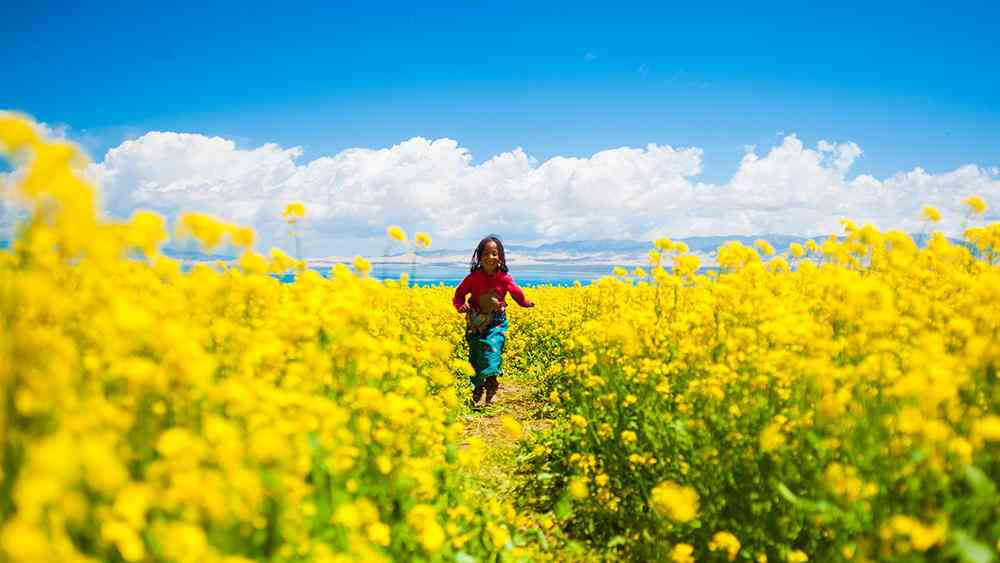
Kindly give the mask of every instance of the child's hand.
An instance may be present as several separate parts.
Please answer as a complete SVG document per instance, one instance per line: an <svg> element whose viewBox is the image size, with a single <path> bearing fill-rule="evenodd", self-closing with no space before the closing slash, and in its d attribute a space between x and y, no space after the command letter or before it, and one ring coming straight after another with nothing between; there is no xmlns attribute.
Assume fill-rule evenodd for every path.
<svg viewBox="0 0 1000 563"><path fill-rule="evenodd" d="M469 305L466 303L464 303L456 310L460 313L466 313L469 309Z"/></svg>

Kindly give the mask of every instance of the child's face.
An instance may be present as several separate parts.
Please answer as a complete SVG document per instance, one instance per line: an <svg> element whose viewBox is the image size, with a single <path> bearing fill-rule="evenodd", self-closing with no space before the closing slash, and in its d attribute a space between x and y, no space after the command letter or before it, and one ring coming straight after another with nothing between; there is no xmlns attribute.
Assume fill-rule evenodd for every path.
<svg viewBox="0 0 1000 563"><path fill-rule="evenodd" d="M497 271L500 262L500 258L498 246L494 241L489 241L484 245L482 254L480 258L482 268L486 274L491 274Z"/></svg>

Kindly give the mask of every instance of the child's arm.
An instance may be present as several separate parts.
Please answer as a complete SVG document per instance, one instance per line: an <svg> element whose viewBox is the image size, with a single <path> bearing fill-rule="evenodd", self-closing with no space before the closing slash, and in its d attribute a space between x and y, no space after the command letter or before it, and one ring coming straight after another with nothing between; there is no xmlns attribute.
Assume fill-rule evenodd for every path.
<svg viewBox="0 0 1000 563"><path fill-rule="evenodd" d="M460 314L466 312L469 308L465 301L465 297L471 292L471 274L468 274L463 280L456 289L453 298L453 305Z"/></svg>
<svg viewBox="0 0 1000 563"><path fill-rule="evenodd" d="M513 299L522 307L534 307L534 303L527 299L522 289L510 278L507 289Z"/></svg>

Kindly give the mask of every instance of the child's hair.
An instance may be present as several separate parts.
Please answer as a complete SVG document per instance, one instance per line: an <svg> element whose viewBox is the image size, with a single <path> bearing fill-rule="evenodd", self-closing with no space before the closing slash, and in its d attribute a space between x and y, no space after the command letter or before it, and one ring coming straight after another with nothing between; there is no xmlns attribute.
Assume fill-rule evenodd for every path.
<svg viewBox="0 0 1000 563"><path fill-rule="evenodd" d="M494 242L497 246L499 257L499 261L498 270L504 273L508 273L508 268L506 263L504 247L501 241L497 235L491 234L481 240L477 246L472 258L470 265L470 272L474 272L481 268L481 259L485 246L489 242Z"/></svg>

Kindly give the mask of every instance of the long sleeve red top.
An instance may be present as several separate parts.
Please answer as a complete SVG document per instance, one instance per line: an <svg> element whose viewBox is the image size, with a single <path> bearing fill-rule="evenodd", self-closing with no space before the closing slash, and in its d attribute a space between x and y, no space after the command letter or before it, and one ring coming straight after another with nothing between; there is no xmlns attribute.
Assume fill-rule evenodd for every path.
<svg viewBox="0 0 1000 563"><path fill-rule="evenodd" d="M527 306L528 302L521 288L519 288L509 274L498 271L489 276L480 270L476 270L465 277L461 283L456 289L453 299L453 303L456 309L460 308L465 302L465 297L471 293L470 307L479 311L479 297L490 292L491 290L495 291L502 307L506 306L505 297L507 293L522 307Z"/></svg>

